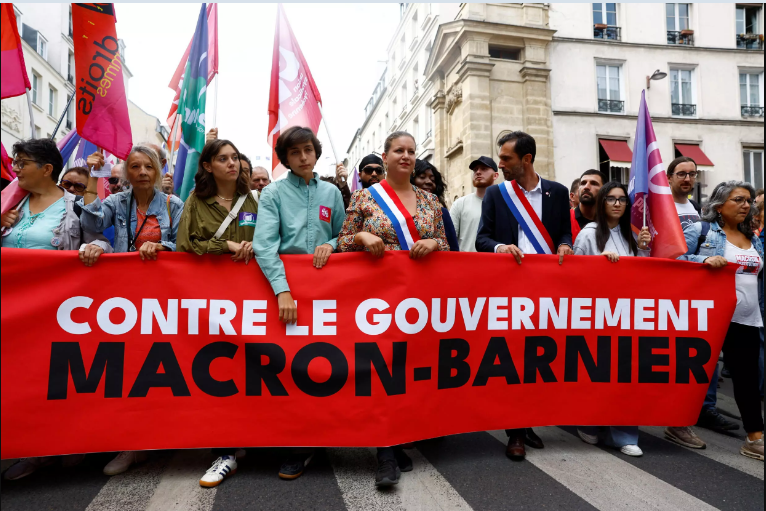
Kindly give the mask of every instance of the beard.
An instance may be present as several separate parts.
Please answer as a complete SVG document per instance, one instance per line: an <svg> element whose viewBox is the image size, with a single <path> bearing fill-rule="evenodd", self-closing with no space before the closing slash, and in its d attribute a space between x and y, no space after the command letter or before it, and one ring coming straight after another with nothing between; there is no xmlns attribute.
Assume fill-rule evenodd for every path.
<svg viewBox="0 0 766 511"><path fill-rule="evenodd" d="M595 204L595 197L591 195L587 194L589 195L584 195L579 197L579 203L588 206Z"/></svg>

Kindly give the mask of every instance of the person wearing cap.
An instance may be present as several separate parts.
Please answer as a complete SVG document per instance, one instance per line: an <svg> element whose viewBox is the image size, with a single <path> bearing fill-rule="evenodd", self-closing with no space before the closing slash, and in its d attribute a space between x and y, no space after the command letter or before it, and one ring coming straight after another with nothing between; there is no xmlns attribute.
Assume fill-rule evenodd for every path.
<svg viewBox="0 0 766 511"><path fill-rule="evenodd" d="M386 173L383 161L380 157L374 154L369 154L362 159L359 165L359 174L362 188L365 189L379 182L385 178Z"/></svg>
<svg viewBox="0 0 766 511"><path fill-rule="evenodd" d="M475 243L481 217L482 203L485 194L488 187L493 185L495 181L499 176L497 165L491 157L482 156L470 163L469 168L472 172L472 181L475 192L457 199L451 206L450 214L458 240L460 251L465 252L476 252Z"/></svg>

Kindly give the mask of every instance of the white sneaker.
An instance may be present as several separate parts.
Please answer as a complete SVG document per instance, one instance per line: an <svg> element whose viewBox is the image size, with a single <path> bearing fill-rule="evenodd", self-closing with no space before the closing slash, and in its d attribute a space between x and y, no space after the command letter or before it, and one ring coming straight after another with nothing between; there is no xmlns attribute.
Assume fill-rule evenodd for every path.
<svg viewBox="0 0 766 511"><path fill-rule="evenodd" d="M143 451L122 451L114 459L107 464L103 470L103 474L111 476L120 474L128 470L131 465L135 463L145 462L148 457L147 453Z"/></svg>
<svg viewBox="0 0 766 511"><path fill-rule="evenodd" d="M56 461L56 457L50 456L44 457L22 458L13 465L5 472L4 477L7 480L17 480L32 474L39 468L43 468L52 464Z"/></svg>
<svg viewBox="0 0 766 511"><path fill-rule="evenodd" d="M643 451L636 445L624 445L620 450L620 452L628 456L639 457L643 455Z"/></svg>
<svg viewBox="0 0 766 511"><path fill-rule="evenodd" d="M597 445L598 441L598 436L596 435L591 435L584 432L578 428L577 431L579 437L586 443L592 445Z"/></svg>
<svg viewBox="0 0 766 511"><path fill-rule="evenodd" d="M218 458L199 481L200 486L205 487L214 487L218 485L227 477L235 473L237 469L237 463L235 457L229 456L224 456Z"/></svg>

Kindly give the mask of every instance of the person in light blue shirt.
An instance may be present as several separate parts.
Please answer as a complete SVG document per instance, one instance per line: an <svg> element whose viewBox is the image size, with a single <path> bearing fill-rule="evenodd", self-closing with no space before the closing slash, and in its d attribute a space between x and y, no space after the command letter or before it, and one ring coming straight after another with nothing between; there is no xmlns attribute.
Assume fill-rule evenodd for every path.
<svg viewBox="0 0 766 511"><path fill-rule="evenodd" d="M280 320L285 323L297 323L297 309L288 285L283 264L280 258L280 254L314 254L313 265L319 270L327 263L331 254L337 247L337 239L345 219L344 203L340 190L332 184L320 180L313 169L322 152L321 144L310 128L292 127L281 134L276 143L275 151L280 161L288 170L286 178L274 182L265 187L261 193L253 242L253 248L258 265L270 283L278 300ZM293 449L288 459L281 467L278 477L289 480L300 477L313 456L314 449Z"/></svg>

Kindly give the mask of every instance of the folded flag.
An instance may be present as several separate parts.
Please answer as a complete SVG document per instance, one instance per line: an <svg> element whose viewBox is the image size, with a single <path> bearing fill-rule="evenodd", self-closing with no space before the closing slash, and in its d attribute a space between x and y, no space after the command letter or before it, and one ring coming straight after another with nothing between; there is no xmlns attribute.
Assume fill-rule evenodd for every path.
<svg viewBox="0 0 766 511"><path fill-rule="evenodd" d="M3 3L1 7L0 34L0 95L3 99L25 94L26 90L31 88L25 65L21 42L17 28L17 21L12 3Z"/></svg>

